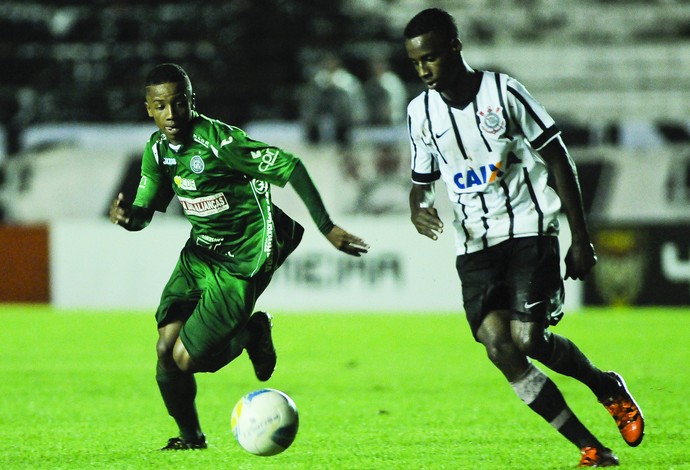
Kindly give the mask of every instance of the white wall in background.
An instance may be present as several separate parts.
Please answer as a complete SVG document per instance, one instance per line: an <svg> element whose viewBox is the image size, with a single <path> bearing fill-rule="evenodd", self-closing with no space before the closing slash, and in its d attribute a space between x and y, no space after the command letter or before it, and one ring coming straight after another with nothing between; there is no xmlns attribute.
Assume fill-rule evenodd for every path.
<svg viewBox="0 0 690 470"><path fill-rule="evenodd" d="M344 227L367 240L371 246L369 254L360 258L349 257L335 250L317 231L310 219L298 218L307 229L302 243L276 275L272 283L257 304L257 308L286 312L449 312L462 311L460 284L456 273L452 231L447 230L436 243L420 236L408 221L399 217L351 217L340 222ZM147 309L154 313L161 292L187 237L189 225L183 220L155 220L143 231L130 233L105 221L70 221L54 223L50 228L51 278L51 297L54 305L63 308L117 309ZM567 281L567 307L572 311L581 305L581 283ZM567 248L567 232L563 238L562 249Z"/></svg>

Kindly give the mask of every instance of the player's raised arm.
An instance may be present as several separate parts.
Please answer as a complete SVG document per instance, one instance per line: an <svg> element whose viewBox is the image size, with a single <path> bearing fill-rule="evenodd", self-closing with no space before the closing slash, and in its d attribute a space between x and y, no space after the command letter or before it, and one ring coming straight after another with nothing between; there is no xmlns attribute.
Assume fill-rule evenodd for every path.
<svg viewBox="0 0 690 470"><path fill-rule="evenodd" d="M320 196L305 167L299 160L289 180L289 181L301 199L303 200L319 230L335 248L347 254L358 257L368 252L369 245L360 238L346 231L332 222Z"/></svg>

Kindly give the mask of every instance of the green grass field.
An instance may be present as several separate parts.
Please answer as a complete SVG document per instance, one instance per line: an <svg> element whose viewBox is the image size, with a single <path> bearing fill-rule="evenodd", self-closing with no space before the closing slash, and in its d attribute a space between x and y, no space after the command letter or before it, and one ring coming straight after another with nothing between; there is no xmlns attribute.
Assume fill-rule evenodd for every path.
<svg viewBox="0 0 690 470"><path fill-rule="evenodd" d="M155 450L177 431L160 400L154 378L156 333L152 315L139 312L57 312L48 307L2 305L0 313L3 328L0 391L0 469L35 469L128 468L185 469L528 469L575 468L579 451L521 403L472 338L462 315L274 314L274 338L278 352L278 369L267 385L290 393L300 410L300 429L293 447L276 457L259 457L246 453L235 443L230 430L230 412L236 400L245 393L263 386L254 377L246 354L216 374L198 374L198 408L210 447L205 451L163 453ZM646 416L646 439L638 449L625 446L613 421L585 387L573 380L548 373L562 389L571 407L599 438L619 455L621 466L633 469L690 469L690 441L686 433L688 407L683 398L690 388L690 309L591 310L566 316L555 331L570 337L601 367L622 373Z"/></svg>

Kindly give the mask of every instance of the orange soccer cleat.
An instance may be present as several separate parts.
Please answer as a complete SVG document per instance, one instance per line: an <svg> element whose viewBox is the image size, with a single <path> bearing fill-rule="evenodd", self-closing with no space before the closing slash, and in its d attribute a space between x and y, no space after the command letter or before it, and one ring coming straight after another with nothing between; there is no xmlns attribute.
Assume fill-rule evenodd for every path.
<svg viewBox="0 0 690 470"><path fill-rule="evenodd" d="M641 410L629 392L623 378L615 372L610 371L606 373L618 382L619 390L616 394L602 401L602 403L614 419L625 442L630 446L634 447L640 444L644 435L644 419Z"/></svg>
<svg viewBox="0 0 690 470"><path fill-rule="evenodd" d="M597 467L618 466L619 462L618 458L613 453L610 449L606 448L588 447L581 448L581 458L578 467Z"/></svg>

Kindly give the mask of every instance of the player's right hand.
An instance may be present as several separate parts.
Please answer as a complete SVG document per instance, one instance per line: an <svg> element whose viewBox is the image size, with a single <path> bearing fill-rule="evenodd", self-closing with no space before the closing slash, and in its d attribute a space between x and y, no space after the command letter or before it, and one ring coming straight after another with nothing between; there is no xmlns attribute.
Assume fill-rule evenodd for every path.
<svg viewBox="0 0 690 470"><path fill-rule="evenodd" d="M433 240L437 240L439 234L443 232L443 223L439 217L436 208L424 208L420 207L413 210L411 214L411 221L419 233Z"/></svg>
<svg viewBox="0 0 690 470"><path fill-rule="evenodd" d="M331 244L339 250L350 255L358 257L368 252L369 245L360 238L349 233L340 227L335 225L327 235L326 233L326 237Z"/></svg>
<svg viewBox="0 0 690 470"><path fill-rule="evenodd" d="M129 223L130 219L131 204L125 201L123 193L119 193L117 198L112 202L109 211L109 218L112 223L119 225L125 225Z"/></svg>

